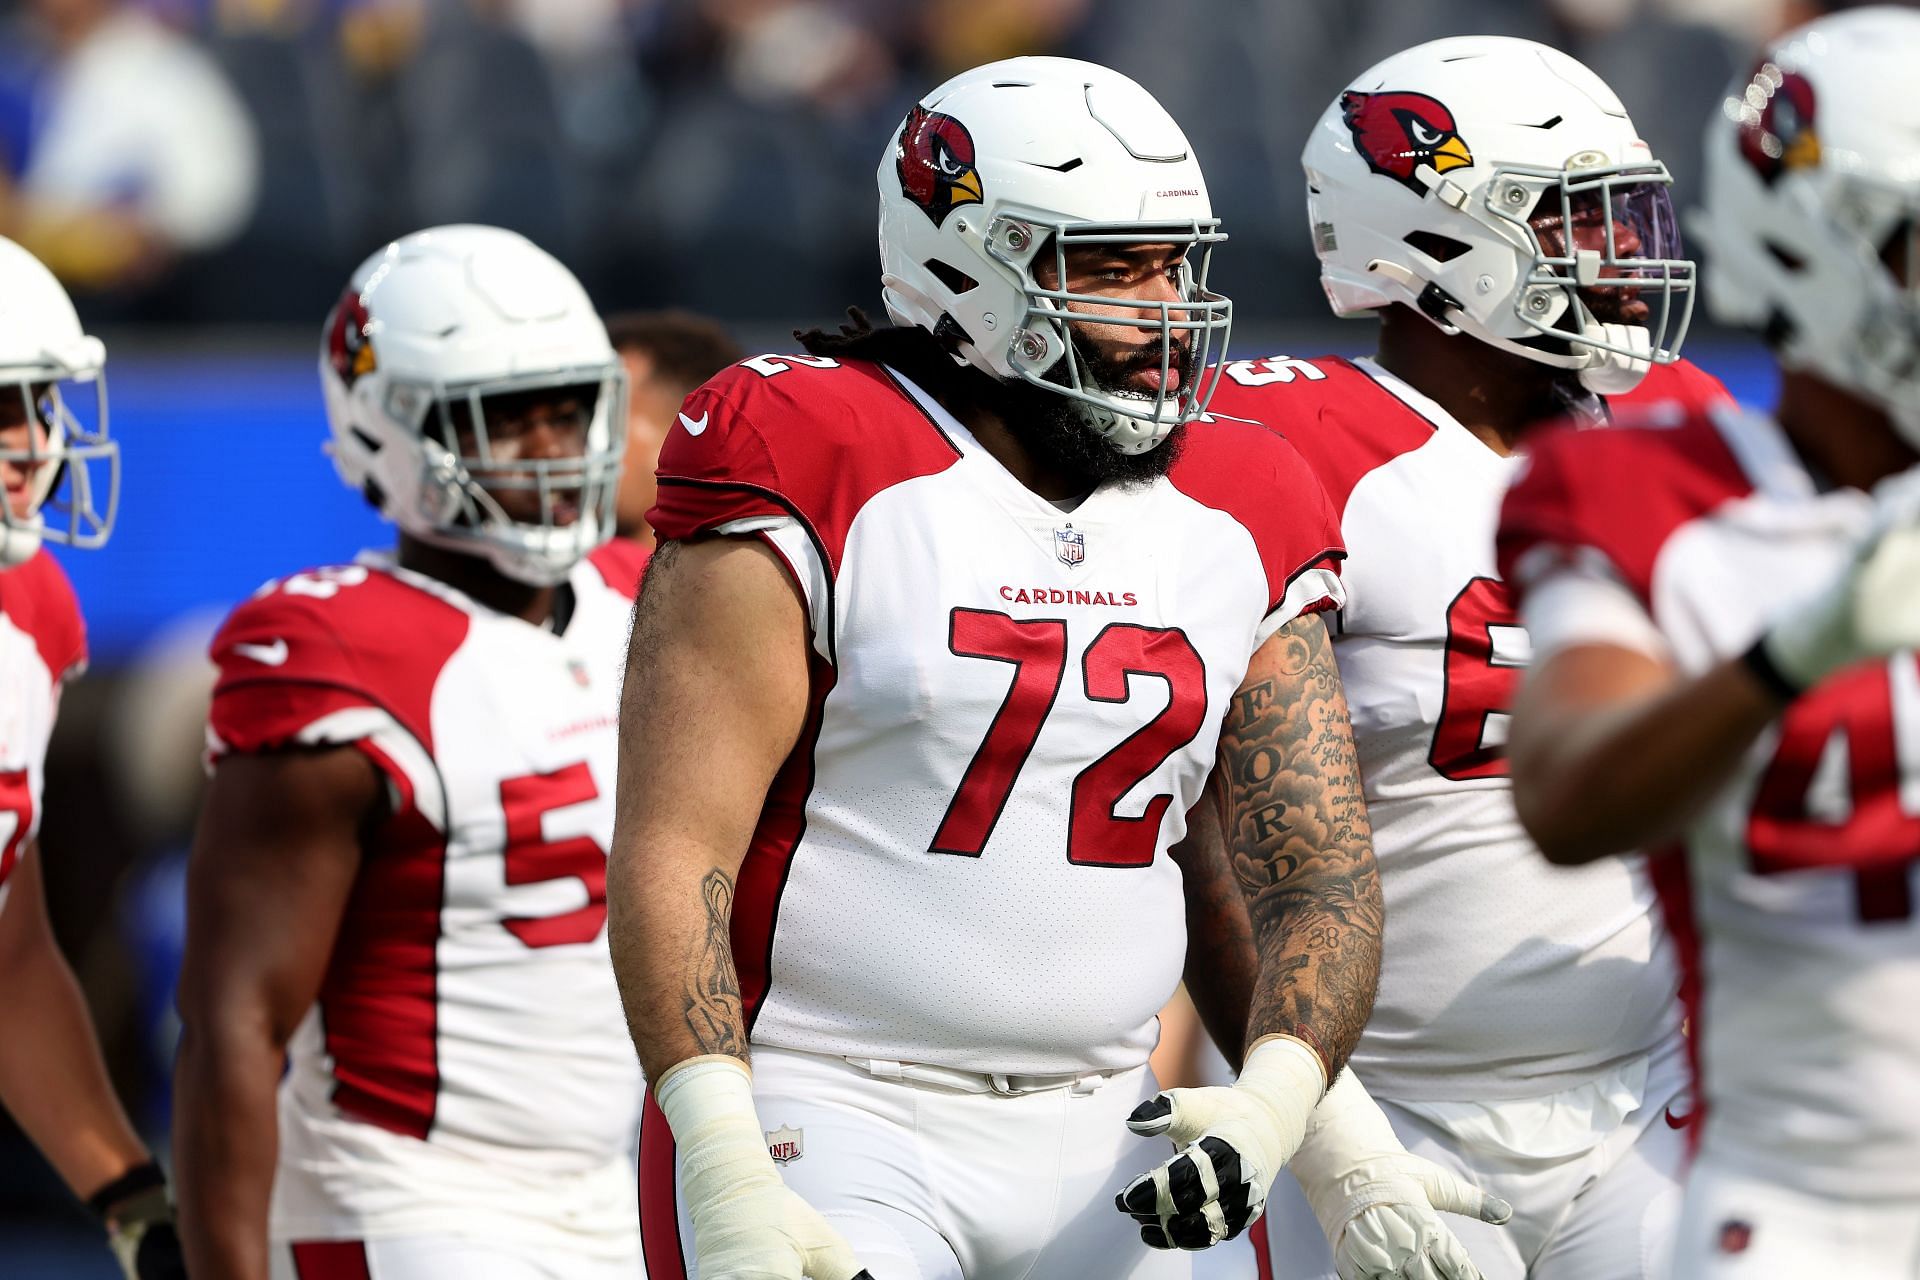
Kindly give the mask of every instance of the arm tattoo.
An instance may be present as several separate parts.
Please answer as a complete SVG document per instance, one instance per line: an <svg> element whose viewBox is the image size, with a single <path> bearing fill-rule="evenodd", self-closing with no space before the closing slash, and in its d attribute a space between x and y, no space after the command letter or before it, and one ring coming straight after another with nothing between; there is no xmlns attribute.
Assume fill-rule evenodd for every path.
<svg viewBox="0 0 1920 1280"><path fill-rule="evenodd" d="M1384 910L1346 702L1325 624L1317 614L1290 622L1270 642L1284 646L1278 668L1242 686L1231 708L1221 737L1219 769L1228 787L1226 837L1237 877L1248 906L1260 959L1248 1029L1248 1043L1273 1032L1295 1036L1320 1049L1331 1081L1350 1054L1372 1010L1378 977Z"/></svg>
<svg viewBox="0 0 1920 1280"><path fill-rule="evenodd" d="M745 1059L748 1055L741 993L731 950L730 921L735 882L723 872L715 868L704 877L701 886L705 910L705 928L696 940L683 996L683 1012L689 1029L702 1054L726 1054Z"/></svg>

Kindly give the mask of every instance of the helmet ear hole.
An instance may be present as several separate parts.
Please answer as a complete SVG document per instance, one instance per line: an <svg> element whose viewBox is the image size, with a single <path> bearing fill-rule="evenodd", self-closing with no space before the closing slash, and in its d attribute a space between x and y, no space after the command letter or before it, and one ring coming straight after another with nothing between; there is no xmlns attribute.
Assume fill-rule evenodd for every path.
<svg viewBox="0 0 1920 1280"><path fill-rule="evenodd" d="M978 281L952 265L937 259L931 259L922 264L926 269L955 295L965 294L978 286Z"/></svg>
<svg viewBox="0 0 1920 1280"><path fill-rule="evenodd" d="M1403 238L1408 245L1438 262L1445 263L1471 251L1471 246L1456 239L1421 229L1417 229L1407 233Z"/></svg>
<svg viewBox="0 0 1920 1280"><path fill-rule="evenodd" d="M1764 246L1770 256L1782 267L1790 272L1798 273L1804 269L1806 264L1803 258L1771 240L1766 240Z"/></svg>
<svg viewBox="0 0 1920 1280"><path fill-rule="evenodd" d="M1782 348L1792 341L1796 328L1790 317L1782 310L1776 307L1770 311L1762 332L1763 339L1769 347L1777 349Z"/></svg>

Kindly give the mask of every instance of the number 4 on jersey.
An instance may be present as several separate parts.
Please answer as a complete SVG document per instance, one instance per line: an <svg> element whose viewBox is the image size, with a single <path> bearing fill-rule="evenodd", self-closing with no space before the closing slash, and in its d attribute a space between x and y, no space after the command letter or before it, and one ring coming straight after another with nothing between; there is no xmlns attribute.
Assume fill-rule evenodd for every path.
<svg viewBox="0 0 1920 1280"><path fill-rule="evenodd" d="M1863 922L1906 920L1913 914L1912 869L1920 854L1920 659L1910 653L1843 672L1789 709L1782 722L1779 744L1755 794L1746 834L1752 870L1763 875L1830 870L1849 872L1854 876L1856 916Z"/></svg>

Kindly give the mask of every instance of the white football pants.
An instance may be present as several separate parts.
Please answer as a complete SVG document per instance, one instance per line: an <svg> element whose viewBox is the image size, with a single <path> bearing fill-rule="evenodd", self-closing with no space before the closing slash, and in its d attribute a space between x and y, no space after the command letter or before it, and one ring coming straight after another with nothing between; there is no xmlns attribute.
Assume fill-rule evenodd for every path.
<svg viewBox="0 0 1920 1280"><path fill-rule="evenodd" d="M847 1059L757 1046L753 1052L753 1088L758 1115L786 1182L846 1237L859 1261L879 1280L1187 1280L1189 1255L1149 1249L1113 1201L1121 1186L1171 1153L1165 1141L1137 1138L1124 1125L1128 1113L1157 1090L1146 1067L1047 1088L1015 1076L1003 1086L1028 1092L966 1092L987 1077L908 1068L921 1079L885 1078L899 1064L853 1065ZM695 1277L692 1228L679 1198L670 1131L650 1098L641 1136L641 1224L651 1280Z"/></svg>
<svg viewBox="0 0 1920 1280"><path fill-rule="evenodd" d="M477 1236L414 1236L356 1241L274 1242L270 1255L270 1280L480 1280L645 1280L636 1230L631 1256L616 1259L601 1255L588 1255L520 1242L489 1241Z"/></svg>

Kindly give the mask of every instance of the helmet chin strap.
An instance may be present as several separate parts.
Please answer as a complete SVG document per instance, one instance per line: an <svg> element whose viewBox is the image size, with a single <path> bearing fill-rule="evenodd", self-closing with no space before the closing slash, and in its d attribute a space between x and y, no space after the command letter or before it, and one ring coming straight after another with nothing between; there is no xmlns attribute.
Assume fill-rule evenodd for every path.
<svg viewBox="0 0 1920 1280"><path fill-rule="evenodd" d="M1154 423L1149 419L1122 414L1118 410L1081 401L1072 401L1072 407L1089 429L1117 452L1127 455L1146 453L1156 447L1171 429Z"/></svg>
<svg viewBox="0 0 1920 1280"><path fill-rule="evenodd" d="M13 568L25 563L38 552L42 544L42 518L36 513L25 521L10 519L0 522L0 568Z"/></svg>
<svg viewBox="0 0 1920 1280"><path fill-rule="evenodd" d="M1652 336L1645 326L1605 323L1594 320L1588 317L1609 346L1629 348L1632 353L1589 346L1589 362L1578 370L1579 381L1587 390L1601 396L1626 394L1638 386L1652 366ZM1369 263L1368 269L1393 281L1414 296L1416 309L1444 332L1454 336L1464 330L1449 314L1461 310L1458 302L1437 289L1435 285L1401 265L1377 258ZM1509 340L1500 340L1496 344L1536 359L1541 358Z"/></svg>
<svg viewBox="0 0 1920 1280"><path fill-rule="evenodd" d="M1602 396L1623 395L1635 389L1651 368L1651 335L1645 326L1602 323L1598 326L1609 346L1630 348L1635 353L1630 355L1620 351L1597 348L1592 349L1593 362L1578 371L1579 382L1588 390Z"/></svg>

